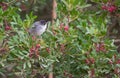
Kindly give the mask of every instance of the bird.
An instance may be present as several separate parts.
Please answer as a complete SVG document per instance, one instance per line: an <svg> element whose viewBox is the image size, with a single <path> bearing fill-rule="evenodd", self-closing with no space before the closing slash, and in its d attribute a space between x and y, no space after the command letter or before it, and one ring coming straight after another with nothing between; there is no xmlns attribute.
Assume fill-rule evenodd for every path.
<svg viewBox="0 0 120 78"><path fill-rule="evenodd" d="M38 21L35 21L37 22L33 23L32 27L28 30L30 31L28 31L30 35L35 36L41 36L46 30L48 26L48 21L42 20Z"/></svg>

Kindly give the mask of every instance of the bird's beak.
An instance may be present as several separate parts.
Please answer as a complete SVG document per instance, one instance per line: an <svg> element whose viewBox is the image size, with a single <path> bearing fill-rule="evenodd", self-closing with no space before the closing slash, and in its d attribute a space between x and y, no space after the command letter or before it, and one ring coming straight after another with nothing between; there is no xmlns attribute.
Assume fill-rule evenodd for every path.
<svg viewBox="0 0 120 78"><path fill-rule="evenodd" d="M49 25L50 25L51 21L47 21L46 24Z"/></svg>

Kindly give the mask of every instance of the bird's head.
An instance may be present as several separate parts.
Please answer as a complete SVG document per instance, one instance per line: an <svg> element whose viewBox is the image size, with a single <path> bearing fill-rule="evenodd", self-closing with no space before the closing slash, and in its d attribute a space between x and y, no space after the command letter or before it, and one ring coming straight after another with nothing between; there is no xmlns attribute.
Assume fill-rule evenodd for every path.
<svg viewBox="0 0 120 78"><path fill-rule="evenodd" d="M48 22L44 20L41 20L34 23L35 28L36 27L41 26L45 26L49 23Z"/></svg>
<svg viewBox="0 0 120 78"><path fill-rule="evenodd" d="M41 20L39 21L41 25L45 25L47 22L48 21L43 20Z"/></svg>

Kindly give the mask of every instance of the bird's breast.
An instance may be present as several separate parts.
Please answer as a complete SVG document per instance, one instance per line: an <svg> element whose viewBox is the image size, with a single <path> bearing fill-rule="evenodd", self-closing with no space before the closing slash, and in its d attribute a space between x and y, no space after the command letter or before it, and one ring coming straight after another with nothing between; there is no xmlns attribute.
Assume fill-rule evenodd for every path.
<svg viewBox="0 0 120 78"><path fill-rule="evenodd" d="M37 31L37 35L40 35L44 33L46 29L46 25L45 27L41 27L36 29Z"/></svg>

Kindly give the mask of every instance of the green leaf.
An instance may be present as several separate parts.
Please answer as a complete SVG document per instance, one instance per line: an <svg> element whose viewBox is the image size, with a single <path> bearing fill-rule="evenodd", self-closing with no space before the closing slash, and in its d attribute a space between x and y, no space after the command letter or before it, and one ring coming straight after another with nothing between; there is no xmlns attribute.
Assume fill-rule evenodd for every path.
<svg viewBox="0 0 120 78"><path fill-rule="evenodd" d="M26 61L23 65L23 69L26 69Z"/></svg>
<svg viewBox="0 0 120 78"><path fill-rule="evenodd" d="M30 69L31 67L31 62L29 61L27 61L27 64Z"/></svg>

